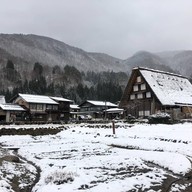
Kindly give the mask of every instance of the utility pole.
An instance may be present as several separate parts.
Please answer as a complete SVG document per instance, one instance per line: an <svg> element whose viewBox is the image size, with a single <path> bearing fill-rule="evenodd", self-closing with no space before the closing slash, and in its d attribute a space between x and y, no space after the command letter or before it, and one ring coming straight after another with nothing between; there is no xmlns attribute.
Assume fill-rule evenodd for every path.
<svg viewBox="0 0 192 192"><path fill-rule="evenodd" d="M107 111L106 104L106 99L105 101L105 111L104 118L106 121L106 109Z"/></svg>
<svg viewBox="0 0 192 192"><path fill-rule="evenodd" d="M112 125L113 135L115 135L115 122L116 121L112 120Z"/></svg>

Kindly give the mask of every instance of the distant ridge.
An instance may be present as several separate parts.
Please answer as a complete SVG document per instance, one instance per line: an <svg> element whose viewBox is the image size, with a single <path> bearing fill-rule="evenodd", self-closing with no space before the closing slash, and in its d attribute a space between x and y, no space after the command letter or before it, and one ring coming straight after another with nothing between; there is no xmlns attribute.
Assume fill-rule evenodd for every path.
<svg viewBox="0 0 192 192"><path fill-rule="evenodd" d="M12 57L19 58L25 63L26 62L33 64L36 62L40 62L41 63L49 66L53 66L57 65L62 67L66 65L75 66L78 70L83 71L87 71L91 70L96 72L105 71L126 71L126 66L122 63L120 59L115 58L106 54L100 53L90 53L83 50L66 44L60 41L52 39L52 38L35 35L11 34L0 34L0 55L4 51Z"/></svg>
<svg viewBox="0 0 192 192"><path fill-rule="evenodd" d="M1 67L5 66L8 59L11 59L20 71L26 71L29 69L31 70L35 62L38 62L44 65L51 67L58 65L62 68L67 65L76 67L79 71L83 71L85 72L89 71L100 72L104 71L123 72L130 73L133 67L146 67L180 74L188 77L192 76L192 50L171 51L167 51L159 53L152 53L145 51L140 51L136 53L132 56L125 60L122 60L106 54L104 53L97 53L87 52L79 48L74 47L66 44L66 43L47 37L31 34L27 35L21 34L0 34L0 61Z"/></svg>

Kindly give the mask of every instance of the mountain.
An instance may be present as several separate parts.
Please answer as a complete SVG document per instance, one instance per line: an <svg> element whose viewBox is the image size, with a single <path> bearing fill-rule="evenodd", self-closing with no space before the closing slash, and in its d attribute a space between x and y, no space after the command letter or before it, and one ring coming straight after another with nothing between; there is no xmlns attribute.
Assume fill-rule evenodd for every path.
<svg viewBox="0 0 192 192"><path fill-rule="evenodd" d="M130 73L133 67L139 66L180 73L185 76L192 76L192 50L184 51L186 50L178 51L169 51L158 53L152 53L144 51L137 52L132 56L125 60L122 60L103 53L97 53L87 52L81 49L68 45L63 42L47 37L35 35L11 34L0 34L0 61L1 67L6 65L7 59L11 59L16 66L18 70L26 73L33 68L34 63L37 62L50 67L56 66L60 66L62 68L67 65L73 66L79 70L85 72L90 71L99 72L106 71L123 72Z"/></svg>
<svg viewBox="0 0 192 192"><path fill-rule="evenodd" d="M83 50L66 44L60 41L52 39L48 37L39 36L35 35L11 34L0 34L0 53L1 57L0 60L1 64L5 62L6 58L11 58L16 65L29 64L28 67L32 68L34 63L38 62L44 65L50 66L52 67L57 65L61 67L68 65L76 67L80 71L93 71L97 72L104 71L112 71L116 72L121 71L127 71L127 66L123 63L122 63L120 59L101 53L90 53Z"/></svg>
<svg viewBox="0 0 192 192"><path fill-rule="evenodd" d="M174 72L171 67L167 65L167 61L159 56L155 54L153 54L149 52L143 51L139 51L141 52L138 52L131 57L123 61L124 64L128 66L130 72L132 68L137 67L146 67L161 70L165 71Z"/></svg>
<svg viewBox="0 0 192 192"><path fill-rule="evenodd" d="M124 64L128 66L128 71L131 71L132 68L140 66L141 67L146 67L161 70L180 74L187 77L192 77L192 51L190 50L182 50L180 51L169 51L158 53L152 53L144 51L140 51L134 54L134 55L123 61Z"/></svg>
<svg viewBox="0 0 192 192"><path fill-rule="evenodd" d="M157 55L166 61L166 65L171 67L173 70L178 71L183 75L189 77L191 77L192 75L192 51L190 50L184 50L180 51L170 51L158 53L155 54Z"/></svg>

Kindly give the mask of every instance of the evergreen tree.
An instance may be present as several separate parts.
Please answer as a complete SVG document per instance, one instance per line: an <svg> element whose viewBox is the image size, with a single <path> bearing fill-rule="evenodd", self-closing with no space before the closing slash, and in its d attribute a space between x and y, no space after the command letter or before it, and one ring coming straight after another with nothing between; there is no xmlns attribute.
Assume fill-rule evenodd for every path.
<svg viewBox="0 0 192 192"><path fill-rule="evenodd" d="M82 77L80 71L73 66L66 65L64 68L64 74L65 78L68 82L68 83L72 82L76 82L78 83L82 81Z"/></svg>
<svg viewBox="0 0 192 192"><path fill-rule="evenodd" d="M86 99L85 98L85 93L83 85L81 83L79 84L78 85L76 89L76 92L81 99L82 100Z"/></svg>
<svg viewBox="0 0 192 192"><path fill-rule="evenodd" d="M4 76L6 79L14 84L21 85L21 76L19 72L16 71L18 70L16 70L14 65L12 61L10 60L8 60L6 66L3 70Z"/></svg>
<svg viewBox="0 0 192 192"><path fill-rule="evenodd" d="M23 93L30 93L29 87L29 83L26 79L23 85Z"/></svg>
<svg viewBox="0 0 192 192"><path fill-rule="evenodd" d="M61 74L62 70L61 69L58 65L55 65L52 70L52 74Z"/></svg>
<svg viewBox="0 0 192 192"><path fill-rule="evenodd" d="M34 79L38 79L41 75L42 77L43 71L43 67L40 63L36 62L34 65L33 71L32 74L32 78Z"/></svg>
<svg viewBox="0 0 192 192"><path fill-rule="evenodd" d="M55 95L55 91L54 84L52 83L48 85L47 88L46 93L47 91L47 95Z"/></svg>
<svg viewBox="0 0 192 192"><path fill-rule="evenodd" d="M14 70L15 68L13 62L10 60L8 60L6 65L6 69L10 69Z"/></svg>
<svg viewBox="0 0 192 192"><path fill-rule="evenodd" d="M32 94L38 94L42 95L46 94L47 84L45 78L42 76L40 76L39 79L34 79L30 81L29 82L29 89Z"/></svg>

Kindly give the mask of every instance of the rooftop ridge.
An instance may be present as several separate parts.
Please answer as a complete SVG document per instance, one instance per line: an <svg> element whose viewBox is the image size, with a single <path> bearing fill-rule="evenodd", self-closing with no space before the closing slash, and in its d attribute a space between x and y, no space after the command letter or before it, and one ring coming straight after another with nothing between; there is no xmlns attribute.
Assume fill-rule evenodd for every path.
<svg viewBox="0 0 192 192"><path fill-rule="evenodd" d="M175 76L182 78L188 79L188 78L179 74L177 74L169 72L158 70L145 67L136 67L132 69L134 70L139 69L140 70L144 70L154 72L165 74Z"/></svg>

